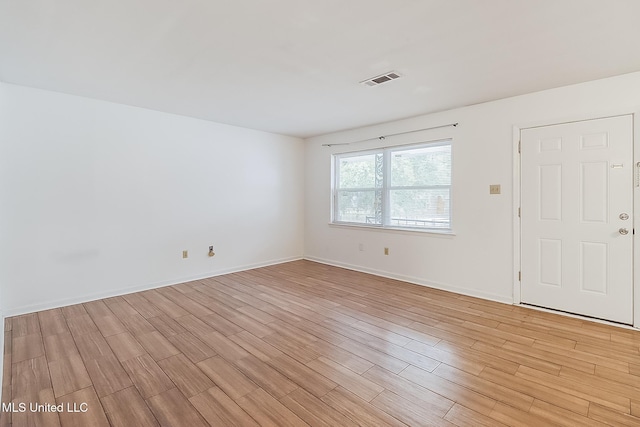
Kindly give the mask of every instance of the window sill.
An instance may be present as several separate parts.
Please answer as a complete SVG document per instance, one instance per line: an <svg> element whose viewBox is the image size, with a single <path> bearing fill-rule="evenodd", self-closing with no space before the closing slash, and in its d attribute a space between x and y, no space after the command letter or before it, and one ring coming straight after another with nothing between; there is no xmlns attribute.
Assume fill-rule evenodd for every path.
<svg viewBox="0 0 640 427"><path fill-rule="evenodd" d="M376 231L397 233L406 234L412 234L416 233L421 234L427 234L442 237L453 237L457 235L451 230L424 229L414 228L370 226L372 225L352 223L339 223L331 222L327 225L331 226L329 227L352 229L376 230Z"/></svg>

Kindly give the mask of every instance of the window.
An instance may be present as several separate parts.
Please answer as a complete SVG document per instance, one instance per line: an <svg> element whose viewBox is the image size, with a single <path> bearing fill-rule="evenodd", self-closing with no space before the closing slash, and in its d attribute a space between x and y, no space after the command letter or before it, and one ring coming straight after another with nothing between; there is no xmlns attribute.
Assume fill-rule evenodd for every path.
<svg viewBox="0 0 640 427"><path fill-rule="evenodd" d="M451 230L451 140L429 143L334 155L333 210L333 223L375 226L389 228L401 228L443 230Z"/></svg>

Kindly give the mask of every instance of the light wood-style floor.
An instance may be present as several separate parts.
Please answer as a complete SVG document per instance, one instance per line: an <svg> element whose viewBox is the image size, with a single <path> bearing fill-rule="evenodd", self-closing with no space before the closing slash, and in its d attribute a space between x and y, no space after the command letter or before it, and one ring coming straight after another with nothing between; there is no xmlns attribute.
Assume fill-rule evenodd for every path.
<svg viewBox="0 0 640 427"><path fill-rule="evenodd" d="M6 319L3 402L30 403L70 404L72 409L88 408L87 412L29 412L2 412L0 424L18 426L215 426L393 426L416 425L502 426L593 425L640 426L640 332L463 296L306 261L299 261Z"/></svg>

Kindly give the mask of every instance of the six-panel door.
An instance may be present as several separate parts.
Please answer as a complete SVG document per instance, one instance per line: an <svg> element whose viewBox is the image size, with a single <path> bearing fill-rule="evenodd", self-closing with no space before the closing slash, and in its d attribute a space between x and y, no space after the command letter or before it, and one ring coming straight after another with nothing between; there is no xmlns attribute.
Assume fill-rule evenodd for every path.
<svg viewBox="0 0 640 427"><path fill-rule="evenodd" d="M525 303L630 324L633 320L633 190L632 115L525 129L521 130L521 301Z"/></svg>

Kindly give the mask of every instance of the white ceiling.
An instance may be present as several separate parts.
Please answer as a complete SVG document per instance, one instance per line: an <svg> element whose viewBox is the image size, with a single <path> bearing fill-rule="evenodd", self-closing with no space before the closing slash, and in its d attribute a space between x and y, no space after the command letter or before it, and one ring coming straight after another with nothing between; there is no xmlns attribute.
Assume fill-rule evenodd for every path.
<svg viewBox="0 0 640 427"><path fill-rule="evenodd" d="M132 105L266 131L304 137L372 124L640 70L640 0L261 0L120 0L98 1L76 0L0 0L0 77L2 81ZM404 77L376 87L365 87L358 82L394 69Z"/></svg>

